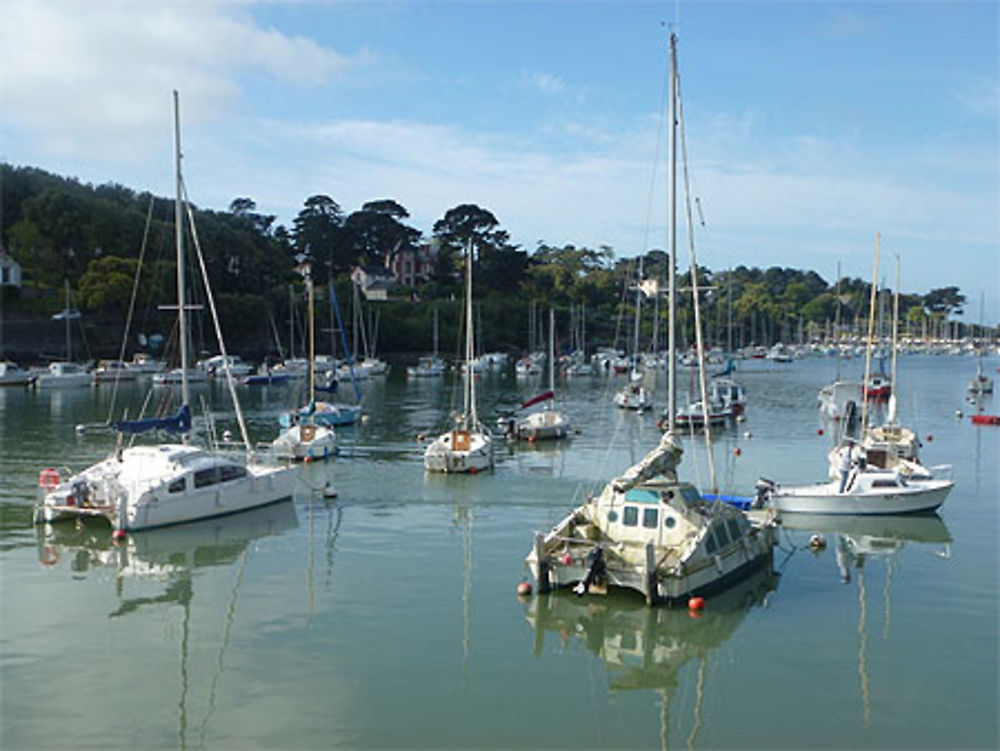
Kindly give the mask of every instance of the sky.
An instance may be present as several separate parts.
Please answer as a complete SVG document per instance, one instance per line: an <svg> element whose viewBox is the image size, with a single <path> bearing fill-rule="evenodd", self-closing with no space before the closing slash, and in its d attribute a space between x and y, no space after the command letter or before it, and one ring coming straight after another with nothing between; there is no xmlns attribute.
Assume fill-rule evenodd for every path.
<svg viewBox="0 0 1000 751"><path fill-rule="evenodd" d="M919 294L955 284L967 298L964 320L1000 323L1000 16L996 0L829 2L575 0L3 0L0 30L0 162L38 168L96 185L110 182L168 197L173 194L172 90L179 91L185 179L190 197L200 207L225 211L235 197L248 197L288 228L310 195L328 195L349 215L370 200L394 199L411 213L406 223L427 234L449 208L470 202L492 212L515 244L532 253L540 244L613 249L617 258L667 246L666 95L669 32L677 33L688 190L680 189L695 205L694 245L698 263L717 271L739 265L814 270L832 284L839 264L843 275L871 280L877 234L880 248L879 281L894 287L898 257L903 292ZM678 264L687 267L688 242L683 234Z"/></svg>

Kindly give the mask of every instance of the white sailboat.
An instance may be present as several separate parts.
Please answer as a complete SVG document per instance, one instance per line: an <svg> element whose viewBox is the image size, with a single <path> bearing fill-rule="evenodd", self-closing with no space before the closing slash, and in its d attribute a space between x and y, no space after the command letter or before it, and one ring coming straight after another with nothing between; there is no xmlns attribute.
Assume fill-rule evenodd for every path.
<svg viewBox="0 0 1000 751"><path fill-rule="evenodd" d="M292 417L293 421L272 443L272 449L277 457L303 461L329 458L336 450L336 434L333 428L316 422L313 414L297 414ZM315 354L315 330L313 316L310 315L308 323L309 352L307 381L309 392L309 405L315 405L315 386L313 369ZM310 263L304 262L297 268L304 278L309 299L309 308L312 312L314 291Z"/></svg>
<svg viewBox="0 0 1000 751"><path fill-rule="evenodd" d="M491 434L479 421L476 402L475 379L471 364L475 359L472 294L472 242L470 238L466 250L466 289L465 302L466 312L465 361L468 366L463 371L463 412L458 416L454 427L437 437L427 448L424 455L424 464L428 471L450 473L476 473L493 467L493 443Z"/></svg>
<svg viewBox="0 0 1000 751"><path fill-rule="evenodd" d="M435 306L432 311L433 353L429 355L420 357L416 365L406 367L407 378L435 378L443 376L446 370L446 364L440 357L438 353L439 328L438 319L438 310Z"/></svg>
<svg viewBox="0 0 1000 751"><path fill-rule="evenodd" d="M181 379L181 406L175 416L120 421L110 424L119 437L110 456L80 472L66 475L51 467L42 470L38 479L43 495L35 510L35 522L51 522L68 518L99 517L107 519L117 531L138 531L231 514L290 499L297 476L292 467L263 465L254 458L231 373L227 379L246 451L244 459L191 445L187 438L192 423L187 379ZM203 277L205 270L190 209L186 204L182 177L178 96L174 91L174 118L176 189L175 226L177 260L178 316L182 374L188 372L184 234L185 209ZM181 441L122 446L124 436L143 434L154 430L181 437ZM211 290L205 278L206 295L212 309L220 350L225 354Z"/></svg>
<svg viewBox="0 0 1000 751"><path fill-rule="evenodd" d="M92 377L86 365L72 361L72 344L71 321L79 319L81 315L79 311L72 308L69 283L68 278L65 282L65 291L66 307L60 312L52 316L52 320L64 321L65 325L66 349L66 360L51 362L46 370L38 374L35 381L35 385L40 388L70 388L90 386L92 382Z"/></svg>
<svg viewBox="0 0 1000 751"><path fill-rule="evenodd" d="M549 339L548 368L549 382L547 391L523 403L521 407L526 408L543 401L547 402L546 407L531 413L519 420L514 421L513 429L508 425L508 437L532 442L565 438L570 434L571 423L566 413L555 408L554 374L555 366L554 335L554 311L550 307L549 316Z"/></svg>
<svg viewBox="0 0 1000 751"><path fill-rule="evenodd" d="M774 537L772 524L752 525L748 517L728 503L706 501L695 486L678 478L676 470L684 451L676 434L673 408L668 413L668 424L657 448L563 518L547 533L537 532L526 561L542 593L553 587L571 586L581 596L591 591L602 592L608 585L640 591L648 604L679 600L720 590L771 562ZM676 233L675 161L679 95L675 36L671 34L670 161L671 215L670 220L669 331L668 364L675 361L676 341L674 334ZM668 399L673 407L676 375L672 367L668 384ZM713 487L715 483L709 431L705 434ZM695 328L700 341L700 320L696 308ZM697 300L697 277L693 275L693 299ZM702 359L702 395L706 392Z"/></svg>
<svg viewBox="0 0 1000 751"><path fill-rule="evenodd" d="M925 469L916 458L917 441L912 431L896 425L895 412L895 394L890 401L890 416L887 425L869 430L868 400L863 399L861 405L860 447L855 447L852 441L835 448L828 459L834 479L825 482L787 487L762 477L758 482L759 499L782 512L829 514L899 514L931 511L940 507L955 483L944 475L944 468L938 468L936 473ZM875 282L878 272L880 235L876 234L865 366L865 383L869 382L876 296ZM870 462L866 452L870 450L872 454Z"/></svg>
<svg viewBox="0 0 1000 751"><path fill-rule="evenodd" d="M633 334L633 346L631 366L629 373L629 382L614 395L614 404L623 409L633 410L641 412L652 408L653 404L652 396L644 385L642 372L639 368L639 330L641 318L642 280L642 259L640 258L637 284L636 289L635 316Z"/></svg>
<svg viewBox="0 0 1000 751"><path fill-rule="evenodd" d="M986 345L986 341L980 341L979 345L976 347L978 356L977 372L967 385L968 392L974 397L993 393L993 379L983 371L983 355ZM983 314L983 305L984 295L981 295L980 314L980 326L982 326Z"/></svg>

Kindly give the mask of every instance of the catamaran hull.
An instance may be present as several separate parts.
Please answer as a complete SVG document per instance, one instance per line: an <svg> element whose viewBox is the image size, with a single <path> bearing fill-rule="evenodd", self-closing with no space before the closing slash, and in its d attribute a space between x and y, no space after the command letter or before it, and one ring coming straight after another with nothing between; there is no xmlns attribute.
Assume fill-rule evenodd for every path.
<svg viewBox="0 0 1000 751"><path fill-rule="evenodd" d="M292 497L298 473L293 467L279 466L247 465L245 474L230 480L224 478L200 488L196 487L191 473L185 474L183 488L171 493L171 483L147 479L127 480L118 457L112 456L46 491L35 510L35 523L41 523L83 518L104 518L115 528L130 532L166 527L198 520L230 515L284 501ZM169 478L180 480L185 470L181 469ZM137 461L126 453L125 461Z"/></svg>

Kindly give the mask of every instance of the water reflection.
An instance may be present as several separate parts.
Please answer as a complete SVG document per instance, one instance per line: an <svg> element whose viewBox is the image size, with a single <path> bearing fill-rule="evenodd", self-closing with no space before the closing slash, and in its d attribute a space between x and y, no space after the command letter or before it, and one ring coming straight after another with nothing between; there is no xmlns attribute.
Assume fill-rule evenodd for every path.
<svg viewBox="0 0 1000 751"><path fill-rule="evenodd" d="M686 743L689 748L694 746L701 724L701 709L706 690L707 662L710 653L730 638L751 608L766 605L769 594L776 589L779 575L768 566L733 587L711 598L708 609L698 612L662 607L648 608L640 598L612 594L600 599L579 599L569 592L558 591L531 599L526 616L534 631L534 654L539 657L546 651L545 640L548 632L558 635L557 649L564 651L575 638L581 640L589 651L602 660L610 678L610 690L615 691L649 690L661 695L660 742L663 749L670 747L670 700L677 691L681 669L690 662L697 661L696 700Z"/></svg>
<svg viewBox="0 0 1000 751"><path fill-rule="evenodd" d="M123 618L148 609L180 608L180 633L177 646L179 681L177 707L177 748L205 747L206 735L216 707L216 699L225 669L241 587L254 542L262 538L287 532L298 525L293 503L289 501L232 516L131 535L121 542L112 540L107 524L82 524L39 525L36 529L39 561L53 571L69 570L74 578L86 578L92 570L113 570L116 606L107 616L111 619ZM191 698L196 693L192 673L205 665L196 660L192 667L192 655L197 653L191 607L195 593L196 569L217 566L233 566L235 572L228 596L217 604L225 606L222 632L212 641L218 645L203 707L197 702L200 721L192 722L196 715ZM161 583L159 591L149 586L150 582Z"/></svg>
<svg viewBox="0 0 1000 751"><path fill-rule="evenodd" d="M53 568L67 567L76 575L84 575L93 567L112 568L120 584L129 577L190 575L191 570L201 567L232 564L253 540L294 529L298 524L293 503L288 501L234 515L130 535L121 542L113 540L108 524L66 523L37 525L36 530L39 560L43 565Z"/></svg>
<svg viewBox="0 0 1000 751"><path fill-rule="evenodd" d="M928 545L931 553L942 558L950 558L952 537L943 520L936 514L900 516L837 516L802 514L788 514L782 517L782 525L785 529L812 532L811 544L818 553L826 543L824 535L831 534L836 536L834 548L836 566L839 578L845 584L856 582L858 598L858 620L857 624L858 648L857 663L862 720L864 727L869 728L872 720L868 658L868 596L865 566L873 559L881 561L885 567L885 579L881 594L883 609L883 640L889 640L891 624L891 595L896 557L908 542Z"/></svg>

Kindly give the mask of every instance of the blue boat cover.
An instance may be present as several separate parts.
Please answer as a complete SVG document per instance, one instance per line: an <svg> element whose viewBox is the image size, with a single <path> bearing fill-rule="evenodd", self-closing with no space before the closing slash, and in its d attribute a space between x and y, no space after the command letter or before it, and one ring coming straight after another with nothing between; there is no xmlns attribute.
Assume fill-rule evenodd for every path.
<svg viewBox="0 0 1000 751"><path fill-rule="evenodd" d="M112 423L112 427L119 432L127 434L137 434L153 430L161 430L171 433L188 433L191 428L191 415L189 405L183 404L175 415L171 417L155 418L149 418L127 421L120 421Z"/></svg>

